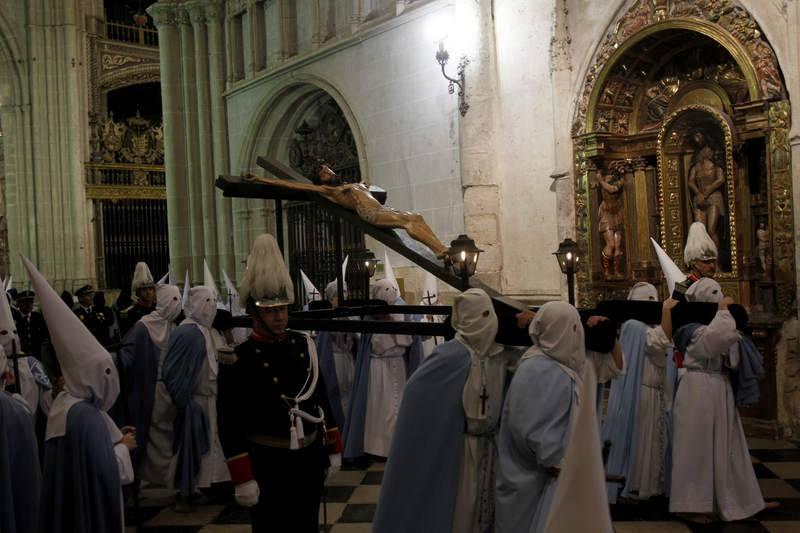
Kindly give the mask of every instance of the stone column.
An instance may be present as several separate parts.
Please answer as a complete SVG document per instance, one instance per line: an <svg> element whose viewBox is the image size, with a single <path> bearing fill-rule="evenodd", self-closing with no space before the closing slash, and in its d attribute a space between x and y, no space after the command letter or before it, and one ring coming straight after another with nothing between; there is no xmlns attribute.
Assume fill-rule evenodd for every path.
<svg viewBox="0 0 800 533"><path fill-rule="evenodd" d="M571 64L572 60L570 50L571 38L568 22L568 13L566 0L557 0L554 12L553 38L551 42L550 61L552 87L551 98L553 110L555 165L551 177L555 179L556 200L557 204L558 243L569 237L577 242L575 223L575 186L573 162L573 144L570 136L571 84ZM566 299L567 295L566 277L559 275L562 297ZM576 294L578 291L578 284L576 284Z"/></svg>
<svg viewBox="0 0 800 533"><path fill-rule="evenodd" d="M456 23L460 30L474 37L469 48L456 52L465 54L471 60L466 70L466 84L465 93L470 107L465 116L459 118L460 155L464 208L464 223L466 232L484 252L480 257L477 276L492 287L501 290L502 250L498 225L498 215L500 199L500 188L494 176L496 167L493 146L496 129L496 78L493 31L490 1L459 0L456 4ZM455 68L458 58L453 56L450 68Z"/></svg>
<svg viewBox="0 0 800 533"><path fill-rule="evenodd" d="M186 155L184 151L185 135L180 31L177 26L177 14L176 5L159 2L150 6L147 11L153 18L159 33L159 45L163 118L165 138L165 163L170 260L173 271L178 278L182 278L184 270L188 268L191 246L189 222L190 212L186 189Z"/></svg>
<svg viewBox="0 0 800 533"><path fill-rule="evenodd" d="M201 217L193 217L193 225L200 225L202 229L203 243L202 249L193 251L197 254L203 254L213 272L217 271L218 256L216 226L216 211L215 200L216 190L214 183L212 136L211 131L212 123L209 87L209 69L208 36L206 26L206 6L200 3L186 4L192 26L195 72L194 84L196 89L194 113L196 117L197 128L190 131L198 148L196 167L198 171L195 181L199 194Z"/></svg>
<svg viewBox="0 0 800 533"><path fill-rule="evenodd" d="M211 114L211 135L213 158L213 176L230 173L227 121L224 98L226 67L225 62L224 5L216 0L206 5L206 21L208 36L209 78ZM224 270L231 276L236 276L236 269L233 240L231 234L233 230L232 213L232 200L222 196L221 191L214 189L214 198L216 209L217 250L219 256L219 267Z"/></svg>
<svg viewBox="0 0 800 533"><path fill-rule="evenodd" d="M192 281L199 280L203 270L202 263L204 251L203 204L199 141L197 137L198 122L196 85L197 73L196 57L194 51L194 33L188 11L181 5L177 10L177 16L180 34L181 66L183 74L181 95L182 99L184 127L183 148L186 160L185 172L185 193L188 199L189 215L188 220L191 246L189 256L190 274Z"/></svg>
<svg viewBox="0 0 800 533"><path fill-rule="evenodd" d="M77 25L83 14L69 3L28 2L27 29L29 62L25 63L30 76L28 89L31 97L30 136L23 141L31 145L31 159L30 176L36 196L25 216L24 223L33 225L31 246L37 250L39 268L57 288L94 281L93 248L90 237L91 225L83 181L83 159L86 149L87 111L82 72L85 68L79 44L86 35Z"/></svg>

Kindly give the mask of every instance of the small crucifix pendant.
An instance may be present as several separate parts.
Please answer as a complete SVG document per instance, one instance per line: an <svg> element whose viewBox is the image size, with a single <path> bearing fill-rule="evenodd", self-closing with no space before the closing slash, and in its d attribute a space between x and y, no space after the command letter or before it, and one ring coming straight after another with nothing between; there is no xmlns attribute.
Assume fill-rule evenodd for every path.
<svg viewBox="0 0 800 533"><path fill-rule="evenodd" d="M485 415L486 405L486 401L489 397L485 386L483 386L481 394L479 397L481 400L481 416Z"/></svg>

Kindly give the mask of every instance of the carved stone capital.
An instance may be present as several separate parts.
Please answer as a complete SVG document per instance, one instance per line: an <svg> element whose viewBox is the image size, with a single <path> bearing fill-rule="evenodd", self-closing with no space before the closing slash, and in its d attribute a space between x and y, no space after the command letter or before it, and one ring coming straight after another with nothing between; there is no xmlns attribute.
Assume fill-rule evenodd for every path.
<svg viewBox="0 0 800 533"><path fill-rule="evenodd" d="M195 25L202 24L206 22L206 6L198 2L193 2L185 4L185 9L189 17L192 24Z"/></svg>
<svg viewBox="0 0 800 533"><path fill-rule="evenodd" d="M182 6L177 10L177 18L178 24L183 25L190 25L191 23L190 15L188 9Z"/></svg>
<svg viewBox="0 0 800 533"><path fill-rule="evenodd" d="M206 6L206 17L209 22L219 22L224 20L225 14L225 7L223 3L218 2L214 1L215 2L209 2Z"/></svg>
<svg viewBox="0 0 800 533"><path fill-rule="evenodd" d="M153 19L154 23L157 28L162 28L160 27L175 25L177 20L176 6L171 4L155 3L145 10Z"/></svg>

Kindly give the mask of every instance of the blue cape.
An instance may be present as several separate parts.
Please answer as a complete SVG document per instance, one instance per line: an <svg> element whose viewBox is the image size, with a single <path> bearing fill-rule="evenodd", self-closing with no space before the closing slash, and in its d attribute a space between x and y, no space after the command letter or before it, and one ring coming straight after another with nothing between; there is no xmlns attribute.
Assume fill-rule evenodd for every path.
<svg viewBox="0 0 800 533"><path fill-rule="evenodd" d="M633 461L633 457L637 444L639 406L648 326L638 320L628 320L623 324L620 340L625 358L626 371L623 377L612 381L606 418L601 429L601 441L611 441L611 446L606 464L607 474L624 476L629 480ZM615 504L620 487L618 483L607 483L608 503ZM627 495L627 485L623 490L623 495Z"/></svg>
<svg viewBox="0 0 800 533"><path fill-rule="evenodd" d="M453 513L455 508L463 453L465 420L462 403L462 392L470 370L471 360L469 353L459 341L451 340L435 349L410 378L405 388L373 526L374 533L433 532L448 532L452 531Z"/></svg>
<svg viewBox="0 0 800 533"><path fill-rule="evenodd" d="M40 493L41 489L41 473L39 465L38 446L34 430L33 417L24 404L0 389L0 531L10 533L25 533L38 531Z"/></svg>
<svg viewBox="0 0 800 533"><path fill-rule="evenodd" d="M336 422L340 428L344 426L345 418L336 370L333 347L335 332L326 332L318 332L316 341L320 372L325 383L329 401Z"/></svg>
<svg viewBox="0 0 800 533"><path fill-rule="evenodd" d="M121 394L118 402L122 409L115 409L116 414L124 416L125 424L133 425L136 429L137 449L132 452L132 460L135 472L138 472L139 465L146 452L147 440L155 398L155 393L160 355L160 350L152 341L147 329L141 322L136 322L122 340L122 348L118 355L122 367L121 378L125 381L120 388L126 393L124 398ZM119 420L115 417L115 421L121 425Z"/></svg>
<svg viewBox="0 0 800 533"><path fill-rule="evenodd" d="M343 457L347 459L354 459L364 455L364 436L367 406L372 334L362 334L359 345L349 411L346 416L342 434L345 447ZM419 338L415 336L411 345L406 351L406 362L407 376L411 376L420 364L424 358L422 344Z"/></svg>
<svg viewBox="0 0 800 533"><path fill-rule="evenodd" d="M210 449L208 434L208 418L203 408L192 399L199 375L207 356L205 340L199 328L193 324L180 325L171 335L162 370L162 378L176 408L176 415L174 426L173 452L177 454L177 464L175 484L185 498L191 495L196 487L196 479L200 470L202 458Z"/></svg>
<svg viewBox="0 0 800 533"><path fill-rule="evenodd" d="M41 514L42 533L107 532L120 531L122 527L121 488L118 465L106 422L99 409L88 402L82 401L75 404L67 413L66 435L46 441L46 447L41 508L47 511Z"/></svg>

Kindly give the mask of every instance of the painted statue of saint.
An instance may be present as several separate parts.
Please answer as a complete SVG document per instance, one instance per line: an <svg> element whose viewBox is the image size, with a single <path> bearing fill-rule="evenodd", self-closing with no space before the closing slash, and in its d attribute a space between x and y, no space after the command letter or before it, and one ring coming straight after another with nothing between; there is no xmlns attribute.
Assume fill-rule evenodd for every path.
<svg viewBox="0 0 800 533"><path fill-rule="evenodd" d="M726 214L723 187L725 180L725 172L715 161L713 148L709 144L703 132L698 130L694 132L692 140L696 147L692 159L688 179L688 186L692 194L693 218L695 222L702 222L706 227L708 233L719 249L720 243L720 218Z"/></svg>
<svg viewBox="0 0 800 533"><path fill-rule="evenodd" d="M601 253L605 279L620 279L624 277L624 259L622 242L624 225L623 194L624 176L621 171L614 171L610 170L605 172L598 171L594 181L594 186L600 190L601 200L598 210L598 230L604 242L604 247Z"/></svg>

